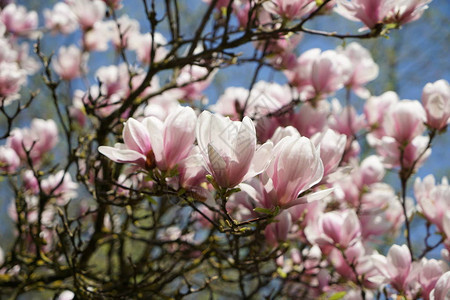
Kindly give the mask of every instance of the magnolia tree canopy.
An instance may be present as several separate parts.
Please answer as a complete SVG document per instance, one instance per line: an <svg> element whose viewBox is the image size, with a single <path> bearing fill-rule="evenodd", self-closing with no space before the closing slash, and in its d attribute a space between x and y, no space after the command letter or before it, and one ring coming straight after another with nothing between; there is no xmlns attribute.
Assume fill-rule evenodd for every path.
<svg viewBox="0 0 450 300"><path fill-rule="evenodd" d="M377 78L380 71L370 52L358 40L382 38L420 18L432 0L373 1L365 0L242 0L166 1L66 0L43 7L25 7L11 1L0 1L0 188L11 225L0 242L0 299L14 299L372 299L448 299L450 287L450 189L447 179L430 176L412 178L431 154L433 142L444 136L450 116L450 87L448 81L423 79L423 92L412 99L400 99L394 90L375 95L366 85ZM233 80L251 79L250 86L227 86L217 99L208 98L208 90L223 71L234 68ZM333 16L358 22L360 29L350 33L313 29L314 20L326 20ZM342 46L329 50L317 48L298 52L304 36L343 40ZM130 4L145 17L138 19L124 12ZM282 80L260 80L261 75L271 73ZM199 8L193 21L189 4ZM426 237L417 242L417 232Z"/></svg>

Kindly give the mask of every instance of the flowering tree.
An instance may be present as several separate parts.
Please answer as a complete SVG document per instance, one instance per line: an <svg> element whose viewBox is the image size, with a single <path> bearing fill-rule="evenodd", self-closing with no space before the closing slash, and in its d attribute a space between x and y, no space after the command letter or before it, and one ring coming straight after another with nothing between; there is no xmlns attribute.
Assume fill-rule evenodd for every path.
<svg viewBox="0 0 450 300"><path fill-rule="evenodd" d="M0 252L0 296L66 299L191 299L202 298L366 299L396 297L400 299L447 299L450 283L450 189L446 177L437 182L433 175L413 180L413 176L431 154L431 144L445 132L450 116L450 87L446 79L424 84L421 101L400 99L393 90L374 96L365 84L377 78L379 70L369 51L355 41L383 37L420 18L430 0L375 1L363 0L203 0L201 16L190 27L177 0L135 2L146 15L141 23L124 13L125 0L65 0L37 12L9 1L0 1L0 107L2 127L0 153L1 187L14 228L9 240L2 238ZM209 106L204 92L225 68L256 64L256 72L235 74L252 78L250 88L229 87ZM329 17L332 13L364 25L354 34L310 29L311 20ZM311 49L297 55L296 48L303 35L350 41L334 50ZM283 76L285 84L257 80L263 67ZM417 231L426 231L425 240L417 247L412 238ZM385 180L386 171L396 175L396 184ZM356 109L351 96L357 96L364 109ZM423 228L412 226L413 219L422 219ZM441 249L441 257L429 256L434 249ZM342 102L332 96L344 89Z"/></svg>

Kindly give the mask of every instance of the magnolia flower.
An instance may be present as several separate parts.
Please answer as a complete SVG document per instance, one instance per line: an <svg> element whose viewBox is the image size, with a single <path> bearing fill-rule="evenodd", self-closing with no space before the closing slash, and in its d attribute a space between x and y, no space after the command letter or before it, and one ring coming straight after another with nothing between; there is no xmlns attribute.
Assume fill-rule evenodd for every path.
<svg viewBox="0 0 450 300"><path fill-rule="evenodd" d="M152 36L150 33L144 34L136 33L138 34L132 34L128 39L128 43L129 49L137 51L136 52L138 60L144 64L149 64L160 61L164 59L168 52L163 46L167 44L167 41L161 33L156 32L154 35L154 40L152 40ZM152 53L153 49L155 49L155 54ZM151 60L154 54L154 61Z"/></svg>
<svg viewBox="0 0 450 300"><path fill-rule="evenodd" d="M385 131L382 125L386 114L390 109L391 106L399 101L399 97L394 91L388 91L379 96L373 96L368 98L364 106L364 115L367 122L367 125L371 131L367 136L367 141L372 147L376 145L382 137L386 135Z"/></svg>
<svg viewBox="0 0 450 300"><path fill-rule="evenodd" d="M138 20L132 19L127 15L123 15L117 19L117 25L113 20L114 26L111 27L113 31L112 36L112 41L117 49L124 48L128 47L128 40L134 35L139 33L140 26Z"/></svg>
<svg viewBox="0 0 450 300"><path fill-rule="evenodd" d="M3 98L6 98L4 105L9 104L10 101L18 98L18 93L21 87L26 81L26 74L25 70L21 69L17 63L13 62L0 61L0 101L3 101Z"/></svg>
<svg viewBox="0 0 450 300"><path fill-rule="evenodd" d="M416 169L420 167L428 157L431 153L431 149L426 149L429 142L429 137L425 136L417 136L410 142L406 146L402 145L392 137L386 136L381 139L381 141L376 147L377 153L383 158L382 160L386 168L392 168L397 166L401 166L406 169L414 166ZM400 149L403 147L402 152Z"/></svg>
<svg viewBox="0 0 450 300"><path fill-rule="evenodd" d="M427 83L423 89L422 98L422 102L424 106L426 112L427 120L427 125L435 129L440 130L446 127L449 121L450 115L450 87L449 83L445 80L441 79L433 83Z"/></svg>
<svg viewBox="0 0 450 300"><path fill-rule="evenodd" d="M291 126L287 126L289 127L278 127L270 139L274 145L278 144L284 137L289 136L301 137L301 136L297 129Z"/></svg>
<svg viewBox="0 0 450 300"><path fill-rule="evenodd" d="M292 121L294 127L298 130L301 135L306 137L310 137L319 132L323 130L327 124L327 118L330 112L330 106L327 100L319 100L314 106L309 102L303 103L300 108L298 112L293 116Z"/></svg>
<svg viewBox="0 0 450 300"><path fill-rule="evenodd" d="M98 148L99 152L116 162L121 163L132 163L146 169L157 167L162 170L167 170L172 169L181 161L189 155L195 139L195 132L194 132L196 120L195 112L191 108L180 106L177 110L171 113L164 122L154 117L147 117L140 122L130 117L125 124L123 134L124 144L118 143L113 147L101 146Z"/></svg>
<svg viewBox="0 0 450 300"><path fill-rule="evenodd" d="M423 258L420 262L419 269L418 280L422 288L422 295L425 299L429 299L430 292L435 286L440 277L443 275L448 266L443 261L442 263L434 259L429 259Z"/></svg>
<svg viewBox="0 0 450 300"><path fill-rule="evenodd" d="M83 30L86 31L92 28L96 22L102 20L105 15L107 9L106 5L103 1L99 0L66 0L68 4L77 18L78 22Z"/></svg>
<svg viewBox="0 0 450 300"><path fill-rule="evenodd" d="M387 113L383 123L384 130L388 136L392 137L401 144L411 142L416 137L422 134L425 129L424 124L426 119L425 115L425 111L420 103L415 100L402 100L392 105Z"/></svg>
<svg viewBox="0 0 450 300"><path fill-rule="evenodd" d="M276 246L279 241L286 241L288 237L289 230L291 229L292 223L291 216L289 211L285 210L275 217L276 222L270 224L266 227L264 232L266 240L269 245Z"/></svg>
<svg viewBox="0 0 450 300"><path fill-rule="evenodd" d="M63 170L61 170L55 174L53 174L42 180L41 185L42 191L48 195L52 195L56 197L58 205L64 205L72 198L76 197L77 193L76 191L78 184L72 181L70 173L67 173Z"/></svg>
<svg viewBox="0 0 450 300"><path fill-rule="evenodd" d="M289 19L298 19L311 12L317 8L315 0L272 0L270 1L263 1L263 8L272 14L278 15L284 18Z"/></svg>
<svg viewBox="0 0 450 300"><path fill-rule="evenodd" d="M86 51L105 51L109 48L108 43L114 35L114 29L116 25L109 22L98 21L94 23L92 28L84 34L83 39L83 45Z"/></svg>
<svg viewBox="0 0 450 300"><path fill-rule="evenodd" d="M420 18L424 12L428 7L426 4L430 3L432 0L397 0L389 2L391 6L384 22L387 23L393 23L401 25L414 21Z"/></svg>
<svg viewBox="0 0 450 300"><path fill-rule="evenodd" d="M319 152L309 138L303 137L287 136L277 143L273 150L273 158L266 170L262 175L263 184L265 185L266 190L273 194L272 199L273 205L285 208L298 204L308 202L306 199L298 198L301 193L309 189L321 181L324 171L324 167Z"/></svg>
<svg viewBox="0 0 450 300"><path fill-rule="evenodd" d="M0 170L8 172L13 172L17 169L20 164L20 158L12 148L5 146L0 146Z"/></svg>
<svg viewBox="0 0 450 300"><path fill-rule="evenodd" d="M443 178L441 184L436 185L435 179L433 175L428 175L423 180L417 178L414 185L414 192L418 204L418 208L424 215L427 220L433 224L435 224L440 232L444 231L443 221L445 213L450 210L450 187L446 177Z"/></svg>
<svg viewBox="0 0 450 300"><path fill-rule="evenodd" d="M347 139L346 135L338 133L331 129L327 129L325 132L315 134L311 139L317 148L320 146L320 156L322 161L324 165L324 176L328 175L336 170L341 160L344 153L345 148Z"/></svg>
<svg viewBox="0 0 450 300"><path fill-rule="evenodd" d="M378 75L379 69L377 64L373 60L369 51L361 46L360 44L354 42L349 44L344 48L338 49L338 52L343 54L350 59L352 66L352 70L351 75L345 84L353 89L356 94L362 98L366 98L370 96L369 91L363 87L366 83L375 79Z"/></svg>
<svg viewBox="0 0 450 300"><path fill-rule="evenodd" d="M210 106L211 111L218 113L224 116L229 116L233 120L239 120L241 111L244 107L247 99L249 95L249 91L247 89L240 87L227 87L224 92L219 98L215 104Z"/></svg>
<svg viewBox="0 0 450 300"><path fill-rule="evenodd" d="M426 4L432 0L398 0L394 1L388 0L337 0L337 7L335 11L351 21L361 21L369 28L374 28L378 24L386 24L393 23L400 25L417 20L428 6Z"/></svg>
<svg viewBox="0 0 450 300"><path fill-rule="evenodd" d="M38 25L38 16L37 12L33 11L28 12L24 6L18 6L13 3L9 4L0 11L0 20L6 27L8 31L16 35L31 35L32 31L36 29Z"/></svg>
<svg viewBox="0 0 450 300"><path fill-rule="evenodd" d="M61 76L62 79L66 80L70 80L81 76L86 70L86 66L87 54L83 54L81 50L74 45L72 45L68 47L61 47L55 60L53 60L54 69L57 74Z"/></svg>
<svg viewBox="0 0 450 300"><path fill-rule="evenodd" d="M333 93L342 88L349 79L352 74L352 65L350 61L346 56L332 50L328 50L321 53L315 60L312 66L311 79L312 85L314 88L316 95L329 94Z"/></svg>
<svg viewBox="0 0 450 300"><path fill-rule="evenodd" d="M232 121L228 118L223 117L204 111L199 117L196 129L196 133L198 144L204 158L205 167L209 174L212 175L219 186L226 188L234 187L246 179L254 176L260 173L264 170L269 159L272 146L271 142L266 143L257 149L256 142L256 134L255 127L250 118L244 117L243 121Z"/></svg>
<svg viewBox="0 0 450 300"><path fill-rule="evenodd" d="M377 254L373 255L372 257L375 262L375 266L383 275L390 284L398 291L403 291L406 285L408 277L412 268L410 251L406 245L398 246L400 245L393 245L388 252L387 257Z"/></svg>
<svg viewBox="0 0 450 300"><path fill-rule="evenodd" d="M53 31L57 31L65 34L69 34L76 30L78 25L77 20L75 15L67 4L63 2L59 2L54 5L53 10L44 9L43 13L45 18L45 27Z"/></svg>
<svg viewBox="0 0 450 300"><path fill-rule="evenodd" d="M179 85L181 90L184 94L182 97L187 100L192 100L200 98L202 91L208 87L212 80L215 72L207 69L207 68L195 65L187 65L181 69L180 73L176 79L177 85Z"/></svg>
<svg viewBox="0 0 450 300"><path fill-rule="evenodd" d="M344 134L351 137L361 129L365 126L364 116L358 114L353 106L347 106L343 108L340 103L337 99L332 99L332 113L329 119L329 127L339 133Z"/></svg>
<svg viewBox="0 0 450 300"><path fill-rule="evenodd" d="M308 230L305 232L311 241L318 244L319 246L330 245L346 248L352 245L358 240L361 235L361 226L357 216L354 210L346 210L344 211L333 211L320 215L314 232L312 225L308 226Z"/></svg>
<svg viewBox="0 0 450 300"><path fill-rule="evenodd" d="M431 291L430 295L430 299L435 300L443 300L448 299L450 292L450 271L448 271L441 276L437 282L434 289Z"/></svg>
<svg viewBox="0 0 450 300"><path fill-rule="evenodd" d="M7 140L7 145L13 149L23 161L27 161L27 156L26 151L29 151L29 156L34 163L39 163L41 160L43 155L52 149L58 143L58 132L56 123L52 120L33 119L30 128L20 129L13 129L10 136Z"/></svg>

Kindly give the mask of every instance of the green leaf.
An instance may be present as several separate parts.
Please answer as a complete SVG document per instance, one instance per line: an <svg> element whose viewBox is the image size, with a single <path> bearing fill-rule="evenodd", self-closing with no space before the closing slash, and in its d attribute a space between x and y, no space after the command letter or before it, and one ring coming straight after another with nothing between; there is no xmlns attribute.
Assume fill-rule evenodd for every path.
<svg viewBox="0 0 450 300"><path fill-rule="evenodd" d="M157 201L150 196L147 196L146 198L149 202L150 204L157 205Z"/></svg>
<svg viewBox="0 0 450 300"><path fill-rule="evenodd" d="M277 272L281 278L286 278L287 276L287 274L281 269L283 268L279 268L278 267Z"/></svg>
<svg viewBox="0 0 450 300"><path fill-rule="evenodd" d="M334 294L329 297L329 300L339 300L343 298L346 294L346 291L340 291L342 292L338 292Z"/></svg>
<svg viewBox="0 0 450 300"><path fill-rule="evenodd" d="M272 214L272 210L265 208L261 207L257 207L253 209L255 212L260 213L268 214Z"/></svg>

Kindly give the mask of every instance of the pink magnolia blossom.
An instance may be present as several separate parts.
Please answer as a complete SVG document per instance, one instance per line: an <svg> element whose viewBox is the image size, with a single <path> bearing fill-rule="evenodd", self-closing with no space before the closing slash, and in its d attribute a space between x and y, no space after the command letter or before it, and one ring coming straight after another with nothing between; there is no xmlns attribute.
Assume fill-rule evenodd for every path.
<svg viewBox="0 0 450 300"><path fill-rule="evenodd" d="M124 127L123 134L124 144L118 143L114 147L104 146L99 147L99 152L116 162L121 163L131 163L136 164L142 168L152 168L155 166L162 170L167 170L172 169L181 161L188 156L195 140L195 131L196 117L194 111L188 107L180 107L179 109L170 114L164 122L154 117L147 117L140 122L130 117Z"/></svg>
<svg viewBox="0 0 450 300"><path fill-rule="evenodd" d="M364 186L369 186L377 182L381 182L386 172L381 160L377 155L371 155L366 158L361 162L356 180L358 181L358 186L362 188Z"/></svg>
<svg viewBox="0 0 450 300"><path fill-rule="evenodd" d="M418 206L419 211L423 213L426 219L433 224L437 226L440 232L444 231L443 221L445 213L450 210L450 187L446 177L443 178L441 184L436 185L435 179L433 175L428 175L422 180L417 178L414 185L414 191Z"/></svg>
<svg viewBox="0 0 450 300"><path fill-rule="evenodd" d="M343 134L339 134L332 129L328 129L321 133L316 133L311 139L317 148L320 146L320 157L324 165L324 176L328 175L336 170L341 160L344 153L347 137Z"/></svg>
<svg viewBox="0 0 450 300"><path fill-rule="evenodd" d="M291 126L287 126L289 127L278 127L275 131L273 135L270 139L274 145L278 144L284 137L289 136L299 137L301 136L297 129Z"/></svg>
<svg viewBox="0 0 450 300"><path fill-rule="evenodd" d="M310 225L309 228L305 233L310 241L319 245L320 246L325 246L327 245L346 248L357 242L361 234L361 227L357 216L354 210L346 210L342 211L333 211L325 213L319 216L315 233Z"/></svg>
<svg viewBox="0 0 450 300"><path fill-rule="evenodd" d="M6 38L2 37L1 30L2 23L0 23L0 62L16 62L18 58L18 53L14 46L11 42L11 40Z"/></svg>
<svg viewBox="0 0 450 300"><path fill-rule="evenodd" d="M255 5L250 2L252 1L244 0L234 0L233 5L233 11L237 18L241 27L245 28L249 25L251 25L247 23L255 23L260 25L263 24L268 24L272 23L272 19L269 13L264 9L261 6L257 6L257 9L255 9ZM250 8L252 8L252 14L249 14ZM223 0L219 0L220 3ZM211 0L206 0L209 1Z"/></svg>
<svg viewBox="0 0 450 300"><path fill-rule="evenodd" d="M120 49L121 48L126 48L129 46L129 42L130 38L134 35L139 34L140 26L138 20L132 19L127 15L123 15L117 19L117 24L115 21L112 25L112 41L116 48Z"/></svg>
<svg viewBox="0 0 450 300"><path fill-rule="evenodd" d="M387 111L389 111L391 106L399 101L399 97L395 92L389 91L379 96L373 96L368 99L367 100L364 106L364 115L366 119L368 127L370 128L370 132L367 136L367 141L372 147L376 145L382 137L386 135L384 128L382 125L384 121Z"/></svg>
<svg viewBox="0 0 450 300"><path fill-rule="evenodd" d="M337 6L335 11L344 17L350 20L355 21L360 21L365 24L369 28L374 28L378 24L382 23L387 15L391 6L390 0L336 0Z"/></svg>
<svg viewBox="0 0 450 300"><path fill-rule="evenodd" d="M266 227L264 232L267 243L272 246L276 246L280 242L286 241L288 237L288 234L292 226L292 222L290 213L286 210L285 210L275 217L275 222L270 224Z"/></svg>
<svg viewBox="0 0 450 300"><path fill-rule="evenodd" d="M297 63L292 68L287 70L285 74L292 85L296 86L302 98L322 97L335 92L344 86L352 74L352 65L349 59L344 55L333 50L329 50L322 52L320 49L316 48L305 52L297 59Z"/></svg>
<svg viewBox="0 0 450 300"><path fill-rule="evenodd" d="M57 200L57 205L63 205L67 204L70 199L74 198L77 194L76 190L78 186L78 184L72 181L71 175L63 170L61 170L55 174L50 175L41 182L42 191L48 195L54 196Z"/></svg>
<svg viewBox="0 0 450 300"><path fill-rule="evenodd" d="M27 171L23 172L22 177L26 190L32 194L36 194L35 195L39 193L39 183L32 170L25 170Z"/></svg>
<svg viewBox="0 0 450 300"><path fill-rule="evenodd" d="M203 200L207 198L209 193L206 189L206 178L207 172L204 167L203 158L197 145L192 149L188 157L187 157L179 163L178 171L179 175L179 182L180 186L192 192L201 199L203 198Z"/></svg>
<svg viewBox="0 0 450 300"><path fill-rule="evenodd" d="M27 75L32 75L36 73L40 68L41 67L37 60L33 58L29 55L30 50L29 52L30 45L27 43L23 43L19 45L18 44L17 52L18 56L17 57L17 62L20 66L22 69L26 71Z"/></svg>
<svg viewBox="0 0 450 300"><path fill-rule="evenodd" d="M359 279L363 286L369 289L377 289L382 283L380 273L375 266L373 261L361 242L357 241L356 243L342 251L342 252L334 247L328 255L328 259L340 275L354 282L358 282L357 276L361 277ZM345 299L360 299L360 293L356 294L350 295ZM368 298L372 300L372 297Z"/></svg>
<svg viewBox="0 0 450 300"><path fill-rule="evenodd" d="M81 27L84 31L87 31L93 27L96 22L102 20L105 15L106 11L106 5L103 1L99 0L66 0L66 1L75 15Z"/></svg>
<svg viewBox="0 0 450 300"><path fill-rule="evenodd" d="M316 4L314 0L272 0L263 2L263 8L272 14L278 15L284 18L289 20L296 19L300 18L311 12L317 8Z"/></svg>
<svg viewBox="0 0 450 300"><path fill-rule="evenodd" d="M427 125L435 129L440 130L446 127L449 122L450 114L450 87L449 83L445 80L441 79L433 83L427 83L423 89L422 98L422 102L424 106L426 112L427 120Z"/></svg>
<svg viewBox="0 0 450 300"><path fill-rule="evenodd" d="M435 300L447 300L450 295L450 271L448 271L441 276L437 282L434 289L431 291L430 295L430 299Z"/></svg>
<svg viewBox="0 0 450 300"><path fill-rule="evenodd" d="M38 17L37 12L33 11L28 12L24 6L19 6L13 3L9 4L0 11L0 21L5 25L7 30L12 33L16 35L20 35L29 36L37 29L38 23Z"/></svg>
<svg viewBox="0 0 450 300"><path fill-rule="evenodd" d="M360 203L360 209L361 213L359 217L361 223L362 237L367 240L375 240L386 233L393 237L398 231L402 225L404 220L403 210L399 200L395 194L395 191L388 185L384 183L376 183L371 185L368 192L362 192ZM414 205L407 200L407 207L411 207Z"/></svg>
<svg viewBox="0 0 450 300"><path fill-rule="evenodd" d="M10 173L15 172L19 166L20 164L20 158L12 148L5 146L0 146L0 170Z"/></svg>
<svg viewBox="0 0 450 300"><path fill-rule="evenodd" d="M210 106L211 111L221 114L221 115L231 117L229 118L235 121L240 120L240 114L242 109L244 109L245 103L249 95L249 91L247 89L240 87L227 87L224 92L219 98L215 104Z"/></svg>
<svg viewBox="0 0 450 300"><path fill-rule="evenodd" d="M346 86L351 87L358 96L362 98L367 98L370 96L370 92L363 86L368 82L374 80L378 75L379 69L377 64L373 60L369 51L361 46L359 43L354 42L349 44L343 49L338 49L338 53L342 53L349 58L352 65L352 70L351 75L345 84Z"/></svg>
<svg viewBox="0 0 450 300"><path fill-rule="evenodd" d="M120 98L127 96L129 92L129 84L128 86L129 76L127 67L124 63L119 65L113 65L100 67L96 72L96 77L100 81L101 85L101 92L105 97L109 98L115 95Z"/></svg>
<svg viewBox="0 0 450 300"><path fill-rule="evenodd" d="M320 56L321 52L320 48L315 48L307 51L303 53L297 58L296 63L291 66L284 72L287 78L291 85L295 86L298 90L302 98L308 99L314 97L314 88L312 87L311 74L314 61Z"/></svg>
<svg viewBox="0 0 450 300"><path fill-rule="evenodd" d="M261 51L265 51L267 53L272 65L279 69L289 69L295 67L296 61L296 57L293 53L296 47L301 40L303 36L301 33L299 33L292 35L282 35L269 41L258 41L254 43L255 47Z"/></svg>
<svg viewBox="0 0 450 300"><path fill-rule="evenodd" d="M401 25L414 21L421 17L424 11L429 6L425 5L432 0L399 0L395 1L385 0L337 0L337 6L336 11L344 17L353 21L361 21L369 28L374 28L378 24L385 24L394 23L400 26Z"/></svg>
<svg viewBox="0 0 450 300"><path fill-rule="evenodd" d="M298 197L302 192L306 191L321 181L323 175L324 169L319 152L311 141L305 137L301 137L287 136L277 143L273 150L273 157L269 165L266 170L262 175L264 185L266 190L273 194L272 199L273 205L287 208L297 204L304 203L312 200L303 199Z"/></svg>
<svg viewBox="0 0 450 300"><path fill-rule="evenodd" d="M62 2L57 2L54 6L52 10L44 9L43 13L45 18L45 27L55 32L60 32L63 34L69 34L76 30L78 25L76 16L71 9L66 3Z"/></svg>
<svg viewBox="0 0 450 300"><path fill-rule="evenodd" d="M393 168L399 166L403 166L403 168L411 168L414 164L415 170L421 166L431 153L431 149L426 149L429 141L429 137L423 136L417 136L410 142L405 146L398 143L395 139L391 137L386 136L382 138L380 143L376 147L377 152L382 158L383 164L388 168ZM403 148L403 155L402 153L401 148ZM420 155L423 153L421 157Z"/></svg>
<svg viewBox="0 0 450 300"><path fill-rule="evenodd" d="M293 116L292 121L292 125L298 130L301 135L306 137L310 137L317 133L322 131L326 127L327 123L327 119L330 112L330 107L329 103L325 100L321 100L314 104L314 105L309 102L303 103L300 107L299 111Z"/></svg>
<svg viewBox="0 0 450 300"><path fill-rule="evenodd" d="M347 56L340 54L332 50L328 50L323 52L317 57L313 63L311 73L311 83L314 88L316 95L326 95L331 94L342 88L349 79L352 74L352 65Z"/></svg>
<svg viewBox="0 0 450 300"><path fill-rule="evenodd" d="M60 48L56 57L53 61L54 70L62 79L67 80L71 80L75 78L79 77L86 72L87 54L82 53L82 51L74 45L67 47L62 47Z"/></svg>
<svg viewBox="0 0 450 300"><path fill-rule="evenodd" d="M226 188L234 187L246 179L254 176L260 173L265 169L272 147L272 143L267 143L257 148L256 143L256 133L254 124L248 117L244 117L243 121L232 121L228 118L223 117L204 111L199 117L196 129L196 134L199 147L204 158L206 171L212 175L219 186Z"/></svg>
<svg viewBox="0 0 450 300"><path fill-rule="evenodd" d="M360 130L365 126L365 120L363 115L358 115L354 107L352 106L347 106L343 108L340 103L337 99L332 99L332 113L329 119L329 127L339 133L352 137ZM351 141L351 139L348 140Z"/></svg>
<svg viewBox="0 0 450 300"><path fill-rule="evenodd" d="M382 255L376 254L372 256L375 262L375 266L383 275L386 279L396 290L400 292L404 291L407 283L407 279L410 273L412 267L411 260L411 256L408 247L405 245L400 246L398 245L393 245L388 252L386 257Z"/></svg>
<svg viewBox="0 0 450 300"><path fill-rule="evenodd" d="M154 116L161 120L165 120L169 114L179 106L179 102L177 100L179 96L181 98L182 92L175 90L169 90L155 97L152 97L149 102L144 111L144 116L148 117L149 116Z"/></svg>
<svg viewBox="0 0 450 300"><path fill-rule="evenodd" d="M167 44L167 41L161 33L155 32L154 36L154 40L152 40L152 36L150 33L142 34L138 33L136 34L132 34L128 39L129 49L136 51L137 57L140 62L147 65L156 62L163 60L168 53L168 52L163 46ZM152 54L153 48L154 48L156 53ZM154 59L152 62L152 55L154 55Z"/></svg>
<svg viewBox="0 0 450 300"><path fill-rule="evenodd" d="M195 65L187 65L181 69L180 73L176 80L179 87L180 85L180 90L184 92L183 98L187 100L192 100L201 98L202 93L210 84L214 76L215 72L207 69L207 68Z"/></svg>
<svg viewBox="0 0 450 300"><path fill-rule="evenodd" d="M25 150L29 151L30 158L35 163L39 163L44 155L51 150L58 143L58 131L56 123L52 120L32 119L30 128L20 129L16 128L11 131L11 135L7 140L7 145L16 151L16 152L22 161L27 161L27 155Z"/></svg>
<svg viewBox="0 0 450 300"><path fill-rule="evenodd" d="M98 21L94 23L92 28L84 34L83 39L83 46L86 51L106 51L108 48L108 42L113 38L114 32L114 26L116 25L109 22Z"/></svg>
<svg viewBox="0 0 450 300"><path fill-rule="evenodd" d="M387 135L394 138L400 144L412 142L411 141L416 137L422 134L425 129L424 122L426 121L425 112L422 105L417 100L403 100L392 105L387 113L383 123L383 128Z"/></svg>
<svg viewBox="0 0 450 300"><path fill-rule="evenodd" d="M96 115L103 117L110 115L113 112L120 106L121 102L121 96L117 94L113 94L109 96L102 96L98 85L94 85L96 86L91 86L87 92L84 92L80 90L75 90L74 95L73 103L80 101L83 103L83 107L93 109Z"/></svg>
<svg viewBox="0 0 450 300"><path fill-rule="evenodd" d="M0 101L4 98L6 99L5 104L7 104L12 100L18 99L18 93L21 87L26 81L26 72L22 69L21 69L17 63L13 62L0 61Z"/></svg>
<svg viewBox="0 0 450 300"><path fill-rule="evenodd" d="M445 270L449 268L444 262L440 262L434 259L429 259L423 258L420 262L420 266L419 270L418 279L422 289L422 297L427 300L429 299L430 293L435 286L440 277L444 274Z"/></svg>
<svg viewBox="0 0 450 300"><path fill-rule="evenodd" d="M397 0L391 2L391 7L389 13L388 13L384 22L387 23L393 23L401 25L414 21L420 18L424 12L428 7L426 4L430 3L432 0Z"/></svg>

